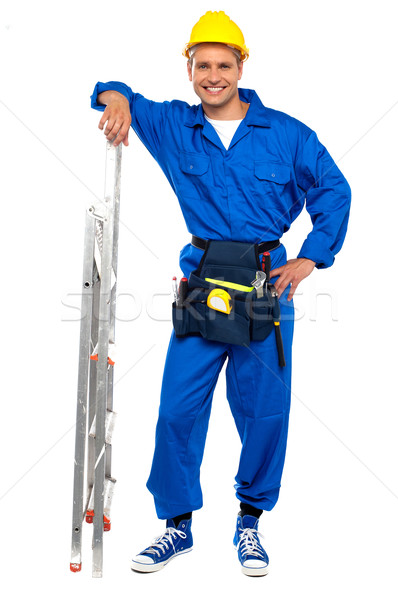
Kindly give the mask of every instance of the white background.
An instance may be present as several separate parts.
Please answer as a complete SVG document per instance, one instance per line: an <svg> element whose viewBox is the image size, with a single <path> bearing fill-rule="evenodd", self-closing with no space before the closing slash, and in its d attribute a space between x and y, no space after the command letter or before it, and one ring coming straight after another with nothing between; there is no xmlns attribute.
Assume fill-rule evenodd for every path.
<svg viewBox="0 0 398 600"><path fill-rule="evenodd" d="M287 599L299 593L308 599L396 597L398 479L397 475L396 330L396 182L398 104L396 23L392 1L319 0L211 3L170 0L166 2L18 2L4 2L0 20L1 65L1 276L2 354L1 581L11 598L33 593L42 598L132 598L141 596L171 598L221 594L233 598L260 593L271 599ZM251 579L242 575L232 545L238 503L232 490L239 457L239 442L225 397L224 374L216 390L202 472L204 507L194 515L194 551L153 576L130 572L128 560L164 530L145 485L151 463L163 365L170 332L170 281L178 271L178 252L189 239L175 197L157 165L132 132L130 147L123 152L117 341L119 358L116 368L115 407L118 417L114 439L114 476L118 479L112 511L112 532L105 536L104 578L91 579L90 526L85 525L83 569L80 574L69 573L80 297L85 208L103 193L105 141L97 126L101 114L90 110L89 97L97 80L121 80L154 101L177 98L196 103L181 52L195 22L208 10L224 10L240 25L252 55L245 65L241 87L255 88L264 104L295 116L315 130L349 181L354 196L347 240L332 269L314 272L297 291L290 437L280 499L275 509L259 520L273 568L267 578ZM304 212L284 239L290 258L296 255L311 225Z"/></svg>

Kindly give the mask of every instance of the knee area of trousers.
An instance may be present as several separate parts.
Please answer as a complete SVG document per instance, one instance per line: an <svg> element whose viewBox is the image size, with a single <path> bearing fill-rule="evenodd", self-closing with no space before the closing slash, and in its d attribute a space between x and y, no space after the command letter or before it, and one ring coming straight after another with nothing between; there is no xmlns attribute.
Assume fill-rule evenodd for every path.
<svg viewBox="0 0 398 600"><path fill-rule="evenodd" d="M185 430L189 431L192 426L192 415L186 415L179 413L174 412L166 409L160 409L158 417L158 421L157 425L158 429L165 430L163 431L177 432L181 433Z"/></svg>

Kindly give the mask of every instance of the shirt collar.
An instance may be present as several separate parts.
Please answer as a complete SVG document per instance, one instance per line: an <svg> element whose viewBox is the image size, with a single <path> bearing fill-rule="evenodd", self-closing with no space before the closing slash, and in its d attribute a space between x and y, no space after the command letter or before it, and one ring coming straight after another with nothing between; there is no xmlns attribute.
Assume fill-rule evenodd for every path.
<svg viewBox="0 0 398 600"><path fill-rule="evenodd" d="M260 99L254 90L242 88L238 88L240 100L251 104L246 114L244 121L247 126L252 125L262 127L271 127L271 123L268 117L268 110L262 103ZM191 106L184 121L184 125L191 127L198 125L203 127L205 124L205 119L202 104Z"/></svg>

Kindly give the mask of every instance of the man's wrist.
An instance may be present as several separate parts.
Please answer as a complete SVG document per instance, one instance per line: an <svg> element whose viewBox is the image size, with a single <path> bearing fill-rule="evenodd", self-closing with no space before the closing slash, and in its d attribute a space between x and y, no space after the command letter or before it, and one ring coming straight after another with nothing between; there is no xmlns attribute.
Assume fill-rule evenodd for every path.
<svg viewBox="0 0 398 600"><path fill-rule="evenodd" d="M302 260L307 261L311 263L315 266L316 264L316 262L311 259L310 259L306 257L299 257L298 260Z"/></svg>
<svg viewBox="0 0 398 600"><path fill-rule="evenodd" d="M97 99L97 103L100 104L107 105L111 103L113 101L125 101L128 105L129 103L127 97L123 94L117 91L113 90L106 90L106 91L99 93Z"/></svg>

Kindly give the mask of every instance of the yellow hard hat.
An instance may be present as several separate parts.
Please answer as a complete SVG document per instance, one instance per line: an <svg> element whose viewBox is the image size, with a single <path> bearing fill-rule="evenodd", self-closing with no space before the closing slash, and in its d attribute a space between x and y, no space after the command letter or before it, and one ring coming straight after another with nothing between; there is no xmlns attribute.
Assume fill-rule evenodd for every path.
<svg viewBox="0 0 398 600"><path fill-rule="evenodd" d="M244 61L249 57L249 49L246 47L243 35L239 27L226 15L224 11L207 11L194 26L192 30L190 40L185 46L183 50L183 55L189 59L189 49L196 44L210 42L216 42L226 44L239 50L241 60Z"/></svg>

